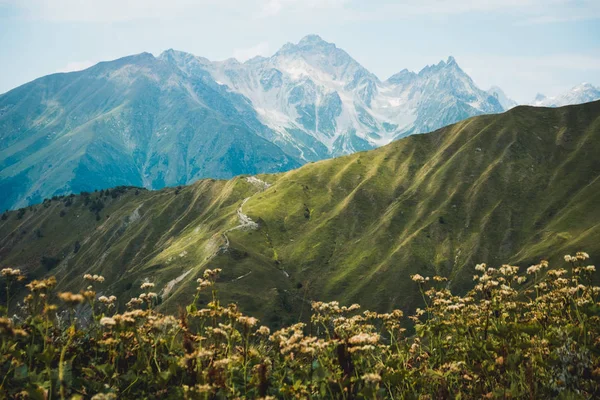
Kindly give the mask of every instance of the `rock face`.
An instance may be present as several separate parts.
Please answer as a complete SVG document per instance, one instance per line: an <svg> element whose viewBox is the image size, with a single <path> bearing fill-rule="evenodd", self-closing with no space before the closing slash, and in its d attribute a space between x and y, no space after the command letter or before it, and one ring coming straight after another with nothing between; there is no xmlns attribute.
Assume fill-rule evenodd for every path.
<svg viewBox="0 0 600 400"><path fill-rule="evenodd" d="M382 82L342 50L313 34L295 44L287 44L270 58L257 57L244 63L233 60L214 62L185 53L169 50L157 57L145 53L98 64L84 71L45 76L0 96L0 210L25 206L51 196L123 185L134 185L153 189L189 183L204 177L229 178L235 175L285 171L309 162L373 148L414 133L424 133L477 114L500 112L504 110L497 97L479 89L459 67L453 57L415 73L404 70Z"/></svg>

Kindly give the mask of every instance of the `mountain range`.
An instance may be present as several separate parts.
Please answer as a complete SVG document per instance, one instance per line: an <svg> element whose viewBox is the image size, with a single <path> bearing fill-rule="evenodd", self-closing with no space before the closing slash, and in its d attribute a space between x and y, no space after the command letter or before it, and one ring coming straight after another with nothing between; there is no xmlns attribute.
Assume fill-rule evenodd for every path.
<svg viewBox="0 0 600 400"><path fill-rule="evenodd" d="M542 94L537 95L531 105L543 107L558 107L567 105L578 104L594 101L600 99L600 88L595 87L589 83L582 83L556 96L548 97Z"/></svg>
<svg viewBox="0 0 600 400"><path fill-rule="evenodd" d="M367 309L382 311L398 308L409 311L422 304L418 286L410 280L410 274L439 275L449 278L448 286L458 293L472 287L473 265L484 261L494 268L505 262L525 268L545 257L552 263L578 250L600 254L600 179L600 102L557 108L519 106L501 114L476 116L425 135L412 135L379 148L309 164L285 173L238 176L230 180L202 179L189 186L154 191L125 187L54 198L30 207L4 213L0 219L0 267L20 268L29 280L56 274L60 290L78 291L87 285L82 274L100 274L107 278L101 292L117 295L120 308L138 292L141 282L155 282L162 309L175 310L195 296L196 280L206 268L223 268L217 286L224 301L236 301L243 310L274 326L299 321L312 300L337 300L346 305L359 300Z"/></svg>
<svg viewBox="0 0 600 400"><path fill-rule="evenodd" d="M83 71L55 74L43 77L0 95L0 210L22 207L53 196L125 185L140 186L151 189L187 184L202 178L230 178L237 175L287 171L309 162L374 148L414 133L424 133L478 114L503 112L505 98L480 90L452 57L416 72L403 70L383 82L342 50L313 34L294 44L287 44L270 58L257 57L242 63L233 59L217 62L170 49L157 57L144 53L98 64Z"/></svg>

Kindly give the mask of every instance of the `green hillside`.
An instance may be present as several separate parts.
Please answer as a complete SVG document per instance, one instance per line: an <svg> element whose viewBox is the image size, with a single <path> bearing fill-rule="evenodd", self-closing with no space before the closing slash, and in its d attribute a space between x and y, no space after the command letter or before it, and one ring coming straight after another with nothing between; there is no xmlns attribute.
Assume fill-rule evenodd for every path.
<svg viewBox="0 0 600 400"><path fill-rule="evenodd" d="M218 267L224 269L217 284L224 301L237 301L242 310L274 326L299 320L309 300L337 300L344 304L358 301L366 308L384 312L393 308L410 309L420 304L420 295L408 276L415 273L448 276L452 288L462 292L472 285L472 266L477 263L527 265L544 258L552 260L579 249L600 255L600 156L600 102L554 109L519 107L503 114L475 117L429 134L412 136L375 150L311 164L287 173L257 176L258 180L243 176L227 181L204 180L190 186L153 191L131 188L56 199L34 207L5 214L0 221L0 267L20 267L30 279L50 274L57 275L59 289L80 290L84 273L103 274L108 280L107 293L116 294L122 307L145 279L155 282L162 295L161 309L174 310L195 294L196 280L204 269ZM239 226L245 214L257 223ZM100 196L104 207L97 213ZM266 189L260 180L271 184Z"/></svg>

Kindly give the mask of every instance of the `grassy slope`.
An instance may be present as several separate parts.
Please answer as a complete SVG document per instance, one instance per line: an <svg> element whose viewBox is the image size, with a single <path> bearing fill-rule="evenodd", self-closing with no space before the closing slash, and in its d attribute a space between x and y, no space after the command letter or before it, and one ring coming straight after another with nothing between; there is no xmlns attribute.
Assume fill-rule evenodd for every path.
<svg viewBox="0 0 600 400"><path fill-rule="evenodd" d="M187 270L192 269L164 300L162 307L174 308L187 302L194 292L196 279L205 267L220 267L224 269L220 289L226 300L238 301L245 311L265 318L274 325L296 321L307 299L337 299L343 302L359 301L364 307L384 310L392 307L411 308L419 301L409 274L440 274L451 278L451 286L460 289L470 285L473 265L481 261L494 265L507 260L524 266L542 257L555 258L579 248L598 255L600 239L600 184L600 102L555 109L520 107L503 114L476 117L426 135L411 136L376 150L311 164L284 174L260 176L274 185L262 192L242 178L225 181L203 180L176 193L174 189L134 194L134 190L108 202L100 224L77 197L63 218L59 216L64 203L54 200L48 208L37 206L17 221L17 212L11 212L7 221L0 221L0 266L21 266L33 277L46 273L38 264L43 254L58 255L64 261L53 270L65 288L80 289L84 272L102 273L110 283L106 293L115 293L124 302L137 293L136 287L145 278L158 282L158 289ZM226 252L217 251L224 242L221 232L237 224L236 209L244 198L251 196L243 211L260 224L259 231L229 231L230 249ZM73 255L73 242L81 241L81 250Z"/></svg>

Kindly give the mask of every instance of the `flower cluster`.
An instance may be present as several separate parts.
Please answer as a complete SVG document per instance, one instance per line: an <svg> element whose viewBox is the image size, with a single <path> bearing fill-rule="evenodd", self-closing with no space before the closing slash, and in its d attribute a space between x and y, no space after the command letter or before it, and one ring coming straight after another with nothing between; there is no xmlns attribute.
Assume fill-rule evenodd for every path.
<svg viewBox="0 0 600 400"><path fill-rule="evenodd" d="M131 398L173 398L196 399L221 398L336 398L341 399L424 398L595 398L600 392L600 287L594 285L596 268L589 264L587 252L565 257L566 268L551 268L547 260L531 266L521 273L518 266L505 264L496 268L483 264L476 265L472 289L461 295L453 294L444 276L411 275L422 296L422 302L407 319L398 308L385 313L362 311L358 303L346 306L336 302L313 302L311 318L273 331L254 317L243 314L235 304L221 305L216 291L220 269L205 270L198 280L199 291L210 286L213 297L201 309L198 295L175 316L157 312L160 305L154 284L147 281L140 285L140 292L120 310L115 295L97 296L90 286L78 292L55 293L56 279L34 280L25 285L29 291L18 316L0 316L0 398L76 398L81 395L94 399ZM21 274L19 270L4 268L1 275L8 283ZM86 274L83 278L91 284L104 281L101 276Z"/></svg>
<svg viewBox="0 0 600 400"><path fill-rule="evenodd" d="M84 280L92 282L103 283L105 280L106 279L102 276L95 274L94 275L90 274L86 274L83 276Z"/></svg>

